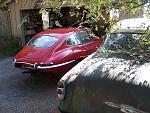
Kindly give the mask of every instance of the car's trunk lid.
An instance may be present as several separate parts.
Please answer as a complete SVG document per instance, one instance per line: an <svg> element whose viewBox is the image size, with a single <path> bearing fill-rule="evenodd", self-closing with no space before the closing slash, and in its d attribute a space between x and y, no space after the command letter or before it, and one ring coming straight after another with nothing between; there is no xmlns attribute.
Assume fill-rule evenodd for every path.
<svg viewBox="0 0 150 113"><path fill-rule="evenodd" d="M37 60L44 59L48 57L48 56L52 56L50 55L52 54L54 49L52 48L54 47L48 48L40 48L36 47L26 46L26 47L22 49L24 50L20 50L22 51L18 53L16 57L18 59L31 59L35 60L33 59Z"/></svg>

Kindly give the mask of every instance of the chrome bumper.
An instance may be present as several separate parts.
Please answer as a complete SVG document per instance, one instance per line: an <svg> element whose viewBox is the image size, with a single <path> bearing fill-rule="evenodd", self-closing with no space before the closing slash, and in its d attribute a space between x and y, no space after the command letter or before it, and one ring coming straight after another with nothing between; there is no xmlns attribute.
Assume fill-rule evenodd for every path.
<svg viewBox="0 0 150 113"><path fill-rule="evenodd" d="M76 60L73 60L71 61L59 64L54 65L50 65L44 66L40 65L35 68L40 69L48 69L60 67L71 63L75 61Z"/></svg>
<svg viewBox="0 0 150 113"><path fill-rule="evenodd" d="M25 62L14 62L16 68L27 69L36 69L36 64L29 63Z"/></svg>
<svg viewBox="0 0 150 113"><path fill-rule="evenodd" d="M26 62L18 62L14 61L15 66L16 68L29 69L34 69L32 70L41 69L48 69L60 67L71 63L75 61L76 60L71 60L73 61L69 61L64 63L53 65L55 64L46 64L48 65L44 64L40 64L34 63L34 64Z"/></svg>

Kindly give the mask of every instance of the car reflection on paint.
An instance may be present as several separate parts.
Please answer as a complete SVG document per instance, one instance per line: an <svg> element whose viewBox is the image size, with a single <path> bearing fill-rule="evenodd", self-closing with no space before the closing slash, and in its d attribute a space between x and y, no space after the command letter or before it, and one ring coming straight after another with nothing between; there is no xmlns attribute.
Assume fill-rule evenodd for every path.
<svg viewBox="0 0 150 113"><path fill-rule="evenodd" d="M148 27L150 24L150 19L138 19L129 19L121 21L117 28L114 28L111 32L106 35L106 39L102 47L98 49L96 53L94 53L82 61L62 77L58 83L57 88L57 93L59 101L59 108L62 113L149 113L150 111L150 50L150 39ZM145 22L145 26L144 28L140 26Z"/></svg>
<svg viewBox="0 0 150 113"><path fill-rule="evenodd" d="M56 73L64 74L65 73L75 65L83 59L97 50L97 49L102 43L102 39L100 38L95 38L95 36L91 36L91 35L88 29L84 28L57 28L53 29L49 29L41 32L35 35L23 49L16 55L14 63L16 68L27 69L32 72L33 71L49 72Z"/></svg>

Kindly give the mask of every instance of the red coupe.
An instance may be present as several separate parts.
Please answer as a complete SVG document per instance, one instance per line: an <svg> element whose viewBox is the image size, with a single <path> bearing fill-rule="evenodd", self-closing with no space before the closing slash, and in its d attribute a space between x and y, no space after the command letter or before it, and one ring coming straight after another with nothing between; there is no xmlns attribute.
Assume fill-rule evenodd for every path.
<svg viewBox="0 0 150 113"><path fill-rule="evenodd" d="M28 43L16 56L14 61L15 65L16 68L27 69L31 71L51 72L54 73L60 73L64 74L65 73L80 61L92 53L96 51L98 47L102 44L102 39L97 39L91 36L89 30L88 30L84 28L57 28L55 29L49 29L41 32L35 35Z"/></svg>

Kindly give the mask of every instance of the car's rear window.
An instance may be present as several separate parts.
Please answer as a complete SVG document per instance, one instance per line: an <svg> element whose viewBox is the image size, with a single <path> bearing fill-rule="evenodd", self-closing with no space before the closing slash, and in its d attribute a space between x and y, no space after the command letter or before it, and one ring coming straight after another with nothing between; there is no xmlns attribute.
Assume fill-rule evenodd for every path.
<svg viewBox="0 0 150 113"><path fill-rule="evenodd" d="M31 39L28 44L28 46L36 47L47 48L51 46L56 42L59 40L56 38L56 37L48 35L42 35L44 36L39 36Z"/></svg>

